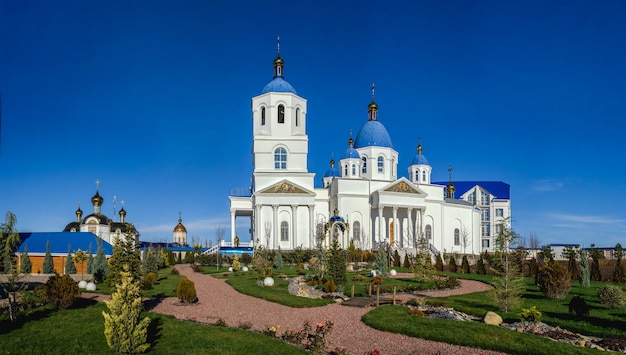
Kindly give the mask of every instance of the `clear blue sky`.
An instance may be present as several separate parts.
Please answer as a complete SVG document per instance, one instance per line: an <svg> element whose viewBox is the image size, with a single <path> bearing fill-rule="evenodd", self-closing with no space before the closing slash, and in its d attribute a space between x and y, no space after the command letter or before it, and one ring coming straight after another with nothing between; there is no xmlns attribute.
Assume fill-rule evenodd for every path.
<svg viewBox="0 0 626 355"><path fill-rule="evenodd" d="M126 202L127 220L135 224L145 240L170 239L180 210L190 238L215 239L216 226L230 227L228 196L231 187L249 187L251 172L251 101L272 78L277 35L280 39L286 78L308 102L309 167L319 185L332 153L344 152L351 128L356 134L367 118L371 82L375 82L380 121L385 125L400 156L398 172L403 175L416 152L418 136L433 168L432 180L448 180L447 166L453 165L455 180L499 180L511 184L513 228L524 237L534 232L542 243L624 244L626 179L624 138L626 134L626 1L405 1L391 3L360 1L259 2L252 1L0 1L0 87L2 98L0 157L0 212L15 212L19 231L60 231L72 220L79 200L85 213L94 212L90 202L99 178L104 213L113 217L112 195ZM248 223L241 218L238 233L245 237Z"/></svg>

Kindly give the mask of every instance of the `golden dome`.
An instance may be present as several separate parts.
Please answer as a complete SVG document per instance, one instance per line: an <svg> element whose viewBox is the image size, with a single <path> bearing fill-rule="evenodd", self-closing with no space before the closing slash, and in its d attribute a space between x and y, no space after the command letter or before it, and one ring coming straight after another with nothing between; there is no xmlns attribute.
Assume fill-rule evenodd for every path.
<svg viewBox="0 0 626 355"><path fill-rule="evenodd" d="M125 217L127 213L124 208L123 206L122 208L119 212L119 214L121 217Z"/></svg>
<svg viewBox="0 0 626 355"><path fill-rule="evenodd" d="M187 232L186 229L182 223L182 219L179 218L178 223L174 229L174 232Z"/></svg>
<svg viewBox="0 0 626 355"><path fill-rule="evenodd" d="M94 206L98 207L102 206L103 202L103 198L100 196L98 191L96 191L96 194L92 197L91 201Z"/></svg>

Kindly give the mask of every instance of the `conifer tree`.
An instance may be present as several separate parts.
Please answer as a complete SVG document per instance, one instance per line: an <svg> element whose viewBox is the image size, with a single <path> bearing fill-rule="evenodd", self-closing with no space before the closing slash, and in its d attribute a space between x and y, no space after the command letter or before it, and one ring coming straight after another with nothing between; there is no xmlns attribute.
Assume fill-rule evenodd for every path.
<svg viewBox="0 0 626 355"><path fill-rule="evenodd" d="M32 264L30 258L28 254L28 245L25 245L23 257L22 255L22 261L20 269L21 269L20 272L24 274L28 274L32 273Z"/></svg>
<svg viewBox="0 0 626 355"><path fill-rule="evenodd" d="M587 252L581 249L579 252L580 260L580 270L579 281L582 287L587 288L591 287L590 286L590 273Z"/></svg>
<svg viewBox="0 0 626 355"><path fill-rule="evenodd" d="M436 258L436 262L435 265L436 271L443 271L444 267L443 264L443 260L441 254L438 254Z"/></svg>
<svg viewBox="0 0 626 355"><path fill-rule="evenodd" d="M139 247L137 244L133 235L129 235L124 238L116 238L113 248L113 254L109 261L109 274L106 280L107 284L114 289L119 284L124 265L128 265L128 270L133 278L133 281L141 281L143 274Z"/></svg>
<svg viewBox="0 0 626 355"><path fill-rule="evenodd" d="M89 274L93 274L94 257L93 256L92 247L91 242L89 248L89 253L87 261L87 273Z"/></svg>
<svg viewBox="0 0 626 355"><path fill-rule="evenodd" d="M97 240L98 247L94 261L93 259L92 273L96 282L101 282L106 279L109 273L109 269L106 257L102 245L102 241L99 237Z"/></svg>
<svg viewBox="0 0 626 355"><path fill-rule="evenodd" d="M140 320L140 315L143 309L141 298L141 293L140 284L133 276L128 265L124 265L122 270L119 274L119 283L111 297L111 301L105 301L110 313L103 311L105 323L105 328L104 333L108 344L111 349L118 353L143 353L151 346L147 341L148 327L150 323L150 318L146 317Z"/></svg>
<svg viewBox="0 0 626 355"><path fill-rule="evenodd" d="M573 247L568 245L564 249L561 256L568 259L568 270L570 273L572 280L577 279L580 273L580 272L577 260L578 253Z"/></svg>
<svg viewBox="0 0 626 355"><path fill-rule="evenodd" d="M410 268L411 266L409 255L410 254L406 253L404 258L403 265L404 268Z"/></svg>
<svg viewBox="0 0 626 355"><path fill-rule="evenodd" d="M13 255L15 247L19 244L20 240L19 234L16 228L17 222L16 216L12 212L8 211L5 216L5 222L0 225L0 256L2 259L2 267L7 274L16 272L12 267L14 260L14 255Z"/></svg>
<svg viewBox="0 0 626 355"><path fill-rule="evenodd" d="M144 253L143 267L143 271L144 275L146 275L151 272L157 275L158 275L159 266L158 265L158 260L157 255L158 255L156 251L151 249L146 249Z"/></svg>
<svg viewBox="0 0 626 355"><path fill-rule="evenodd" d="M283 259L282 257L282 253L280 247L279 247L276 252L275 258L275 262L274 266L279 269L284 267Z"/></svg>
<svg viewBox="0 0 626 355"><path fill-rule="evenodd" d="M602 259L604 257L602 252L599 248L595 247L595 244L591 244L590 253L592 260L591 268L590 273L590 281L602 281L602 277L599 265L599 259Z"/></svg>
<svg viewBox="0 0 626 355"><path fill-rule="evenodd" d="M66 257L65 270L65 274L76 274L76 267L73 261L71 254L71 248L69 244L68 247L68 252Z"/></svg>
<svg viewBox="0 0 626 355"><path fill-rule="evenodd" d="M53 259L50 250L50 243L51 242L47 241L45 254L42 268L42 272L45 274L53 274L54 272L54 268Z"/></svg>
<svg viewBox="0 0 626 355"><path fill-rule="evenodd" d="M393 260L393 266L395 267L399 267L400 265L400 256L398 250L396 250L394 251Z"/></svg>
<svg viewBox="0 0 626 355"><path fill-rule="evenodd" d="M625 276L624 274L624 270L621 262L624 254L623 249L620 243L617 243L614 249L614 256L616 260L615 271L614 269L613 277L613 281L617 283L621 283L626 282Z"/></svg>
<svg viewBox="0 0 626 355"><path fill-rule="evenodd" d="M486 274L486 269L484 261L483 256L481 253L480 256L476 266L476 273L479 274Z"/></svg>
<svg viewBox="0 0 626 355"><path fill-rule="evenodd" d="M337 239L334 239L331 246L330 251L329 263L328 268L328 272L329 276L333 279L336 285L345 285L347 281L346 268L346 254L344 250L339 246Z"/></svg>
<svg viewBox="0 0 626 355"><path fill-rule="evenodd" d="M457 271L457 267L456 258L453 256L455 255L451 255L449 259L449 262L447 267L447 271L456 273Z"/></svg>
<svg viewBox="0 0 626 355"><path fill-rule="evenodd" d="M494 261L497 261L499 268L493 270L498 276L494 277L492 281L493 288L489 292L490 295L501 310L507 313L521 304L521 297L525 289L524 278L519 274L520 266L515 264L516 258L511 257L510 247L514 246L517 242L518 236L514 231L509 228L507 221L503 221L501 230L496 237L496 243L497 249Z"/></svg>
<svg viewBox="0 0 626 355"><path fill-rule="evenodd" d="M462 259L462 263L461 270L462 273L470 273L470 269L469 262L467 256L468 255L464 255Z"/></svg>

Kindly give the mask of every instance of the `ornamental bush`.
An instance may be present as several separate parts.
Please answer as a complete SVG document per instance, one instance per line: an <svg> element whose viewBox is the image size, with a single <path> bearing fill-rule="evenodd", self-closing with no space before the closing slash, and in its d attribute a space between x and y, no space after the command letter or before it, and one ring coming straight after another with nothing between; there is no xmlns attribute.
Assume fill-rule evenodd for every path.
<svg viewBox="0 0 626 355"><path fill-rule="evenodd" d="M177 296L181 302L186 303L192 303L197 302L197 296L194 282L188 279L182 279L179 284L176 290Z"/></svg>
<svg viewBox="0 0 626 355"><path fill-rule="evenodd" d="M614 309L624 307L626 304L626 296L623 291L619 287L612 285L603 285L598 291L598 296L600 300L601 304L609 308Z"/></svg>
<svg viewBox="0 0 626 355"><path fill-rule="evenodd" d="M540 322L542 317L542 312L537 309L535 305L531 307L526 309L522 309L518 316L522 322Z"/></svg>
<svg viewBox="0 0 626 355"><path fill-rule="evenodd" d="M157 275L153 272L149 272L144 276L143 283L143 289L148 290L148 289L152 289L154 285L157 281Z"/></svg>
<svg viewBox="0 0 626 355"><path fill-rule="evenodd" d="M547 298L557 300L563 299L569 292L571 288L571 277L568 270L557 262L546 262L539 270L537 276L537 285Z"/></svg>
<svg viewBox="0 0 626 355"><path fill-rule="evenodd" d="M575 313L577 317L580 317L589 315L589 307L583 297L577 295L572 298L569 304L569 313Z"/></svg>
<svg viewBox="0 0 626 355"><path fill-rule="evenodd" d="M462 259L461 273L470 273L470 268L468 259L466 255L464 255Z"/></svg>
<svg viewBox="0 0 626 355"><path fill-rule="evenodd" d="M325 282L323 289L324 287L324 292L331 293L335 292L336 288L336 286L334 280L331 279Z"/></svg>
<svg viewBox="0 0 626 355"><path fill-rule="evenodd" d="M79 296L81 292L76 281L73 280L68 274L61 276L55 275L49 278L45 286L46 294L46 298L58 309L65 309L73 304L75 297Z"/></svg>
<svg viewBox="0 0 626 355"><path fill-rule="evenodd" d="M457 265L455 257L452 255L451 254L447 268L447 271L452 272L457 272Z"/></svg>

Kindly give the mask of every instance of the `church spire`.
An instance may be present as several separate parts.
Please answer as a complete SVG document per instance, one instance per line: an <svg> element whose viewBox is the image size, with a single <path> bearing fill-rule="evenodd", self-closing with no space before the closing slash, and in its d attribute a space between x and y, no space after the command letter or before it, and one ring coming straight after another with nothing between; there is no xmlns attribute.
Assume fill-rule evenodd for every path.
<svg viewBox="0 0 626 355"><path fill-rule="evenodd" d="M449 182L446 187L446 197L449 199L454 199L455 186L454 185L452 181L452 173L453 169L451 165L450 165L448 170L449 174Z"/></svg>
<svg viewBox="0 0 626 355"><path fill-rule="evenodd" d="M282 58L280 56L280 38L278 35L277 42L277 56L275 59L273 64L274 68L274 78L279 77L283 77L284 62Z"/></svg>
<svg viewBox="0 0 626 355"><path fill-rule="evenodd" d="M376 121L377 119L378 107L374 100L375 96L375 84L373 83L372 82L371 91L372 102L368 105L368 120L371 121Z"/></svg>

